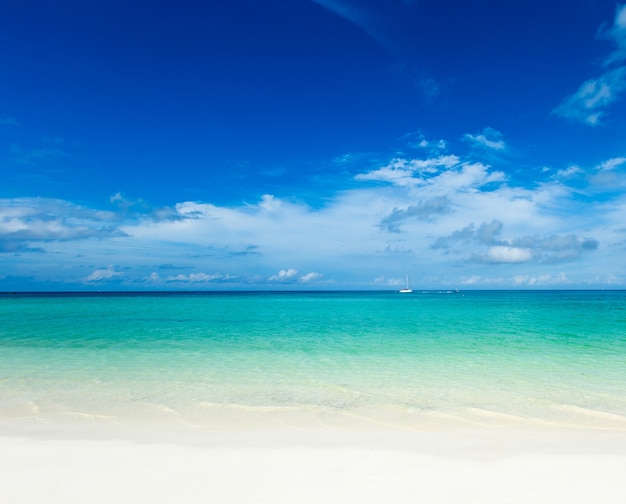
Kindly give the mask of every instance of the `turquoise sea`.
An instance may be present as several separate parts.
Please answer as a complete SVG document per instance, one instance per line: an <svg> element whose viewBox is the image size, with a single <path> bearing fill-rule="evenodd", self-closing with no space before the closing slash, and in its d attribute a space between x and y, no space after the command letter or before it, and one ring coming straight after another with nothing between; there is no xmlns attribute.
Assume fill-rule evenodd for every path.
<svg viewBox="0 0 626 504"><path fill-rule="evenodd" d="M626 291L492 291L430 292L403 294L395 292L327 292L0 294L0 420L7 423L25 420L128 423L151 421L209 429L251 424L324 425L388 425L420 429L460 425L535 425L626 429Z"/></svg>

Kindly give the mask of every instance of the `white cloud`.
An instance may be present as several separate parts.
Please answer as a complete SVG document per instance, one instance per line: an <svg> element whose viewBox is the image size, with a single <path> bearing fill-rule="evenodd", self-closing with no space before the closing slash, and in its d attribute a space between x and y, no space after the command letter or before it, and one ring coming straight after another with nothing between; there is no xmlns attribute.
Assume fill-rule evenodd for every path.
<svg viewBox="0 0 626 504"><path fill-rule="evenodd" d="M513 286L523 286L532 287L551 286L570 283L565 272L561 272L555 275L550 274L536 275L532 275L526 274L513 276Z"/></svg>
<svg viewBox="0 0 626 504"><path fill-rule="evenodd" d="M530 274L526 273L522 274L514 275L510 277L504 276L493 277L476 275L462 279L459 285L468 286L490 286L501 287L512 286L518 288L548 288L561 287L566 284L571 284L570 280L564 272L560 272L555 274L551 273L541 274Z"/></svg>
<svg viewBox="0 0 626 504"><path fill-rule="evenodd" d="M125 201L125 199L120 192L118 192L109 198L111 203L116 203Z"/></svg>
<svg viewBox="0 0 626 504"><path fill-rule="evenodd" d="M278 212L282 206L282 202L278 199L272 195L266 194L261 197L261 201L258 206L263 210L269 212Z"/></svg>
<svg viewBox="0 0 626 504"><path fill-rule="evenodd" d="M0 200L0 257L5 271L24 276L42 275L68 282L78 277L90 282L116 280L122 287L155 286L202 288L209 284L241 288L272 285L320 285L319 279L336 288L360 288L383 287L409 273L415 286L469 285L476 286L516 286L514 276L528 275L527 286L546 275L556 282L556 263L576 286L626 279L626 240L622 231L626 217L626 196L615 189L602 195L602 201L593 200L594 178L576 177L576 168L570 167L555 179L545 172L545 180L530 187L513 186L503 173L477 161L448 155L422 158L397 158L351 180L352 188L335 193L317 208L274 195L262 195L258 202L229 206L191 201L177 203L167 219L154 218L154 212L130 215L124 212L103 212L55 200ZM620 175L624 165L618 157L597 164L596 175ZM112 256L118 267L93 270L93 264L110 264ZM33 254L35 245L45 247L46 254ZM391 170L401 171L401 181L387 173ZM386 184L361 183L372 179ZM229 271L228 275L207 272Z"/></svg>
<svg viewBox="0 0 626 504"><path fill-rule="evenodd" d="M393 45L387 35L381 28L381 24L375 13L369 12L366 5L362 5L350 1L342 0L313 0L311 1L324 7L330 11L352 23L384 48L393 52Z"/></svg>
<svg viewBox="0 0 626 504"><path fill-rule="evenodd" d="M503 137L502 133L492 128L485 128L482 133L477 135L467 134L463 137L474 145L480 147L500 151L506 149L506 144L502 138Z"/></svg>
<svg viewBox="0 0 626 504"><path fill-rule="evenodd" d="M362 153L356 153L347 153L336 157L331 161L335 164L340 165L351 165L362 161L366 156Z"/></svg>
<svg viewBox="0 0 626 504"><path fill-rule="evenodd" d="M554 178L559 179L568 179L576 177L585 173L583 169L576 165L572 165L564 169L558 170L554 177Z"/></svg>
<svg viewBox="0 0 626 504"><path fill-rule="evenodd" d="M83 279L87 282L99 282L113 279L122 276L122 273L115 270L114 266L109 266L104 269L100 269L96 270L89 275Z"/></svg>
<svg viewBox="0 0 626 504"><path fill-rule="evenodd" d="M625 164L626 164L626 157L616 157L618 158L613 158L605 161L596 166L596 170L601 171L606 171L613 170Z"/></svg>
<svg viewBox="0 0 626 504"><path fill-rule="evenodd" d="M487 262L504 263L512 263L527 262L533 259L533 255L531 250L522 248L502 246L494 246L489 249L486 255L481 258Z"/></svg>
<svg viewBox="0 0 626 504"><path fill-rule="evenodd" d="M81 240L88 238L102 238L122 235L115 214L86 208L62 200L39 198L18 198L14 199L0 199L0 251L26 251L35 246L41 247L43 244L56 241Z"/></svg>
<svg viewBox="0 0 626 504"><path fill-rule="evenodd" d="M474 189L493 182L502 182L506 180L504 173L497 171L490 171L490 166L477 162L461 162L459 157L455 155L447 155L428 159L413 159L409 160L400 158L393 159L390 163L378 169L366 173L358 174L354 179L358 181L374 181L387 182L396 186L416 188L420 186L429 187L430 197L440 196L458 190Z"/></svg>
<svg viewBox="0 0 626 504"><path fill-rule="evenodd" d="M626 5L618 5L616 8L616 12L613 25L607 29L601 29L600 32L604 37L612 41L615 45L614 49L605 60L605 65L609 65L617 63L626 59Z"/></svg>
<svg viewBox="0 0 626 504"><path fill-rule="evenodd" d="M301 277L300 280L301 282L306 283L316 280L322 277L323 276L319 273L315 272L309 272Z"/></svg>
<svg viewBox="0 0 626 504"><path fill-rule="evenodd" d="M169 275L162 277L156 272L152 272L141 280L153 285L159 285L163 286L169 284L179 284L192 285L212 283L218 282L231 281L237 277L226 274L217 273L213 274L208 274L204 272L192 273L187 274Z"/></svg>
<svg viewBox="0 0 626 504"><path fill-rule="evenodd" d="M436 174L442 169L448 169L460 164L460 159L454 155L443 155L435 158L425 159L411 159L397 158L390 161L387 165L372 171L366 173L358 174L355 179L361 181L375 181L388 182L400 186L416 185L425 182L419 177L429 174Z"/></svg>
<svg viewBox="0 0 626 504"><path fill-rule="evenodd" d="M439 237L432 245L432 249L448 250L455 253L465 254L467 260L488 263L513 263L534 261L540 263L547 263L566 262L576 260L584 254L595 251L598 247L598 241L593 238L584 237L573 234L555 234L544 236L530 235L501 237L504 226L501 221L494 219L491 223L484 222L477 228L473 223L446 236ZM471 257L466 255L472 251Z"/></svg>
<svg viewBox="0 0 626 504"><path fill-rule="evenodd" d="M297 276L298 272L296 269L289 268L291 269L283 269L278 272L278 274L270 276L267 280L274 282L281 282L288 281L293 279Z"/></svg>
<svg viewBox="0 0 626 504"><path fill-rule="evenodd" d="M383 23L381 23L381 13L371 9L372 5L365 2L354 2L350 0L310 0L313 2L322 6L330 11L352 23L365 33L373 40L384 48L392 53L396 53L398 48L393 36L399 27L395 26L390 30L385 28Z"/></svg>
<svg viewBox="0 0 626 504"><path fill-rule="evenodd" d="M443 172L436 177L429 179L427 183L433 191L433 194L441 195L449 193L468 191L474 191L481 187L491 183L505 182L506 178L505 173L498 171L490 171L490 166L478 162L476 163L467 163L460 165L460 169Z"/></svg>
<svg viewBox="0 0 626 504"><path fill-rule="evenodd" d="M626 67L622 64L626 57L626 4L617 7L613 25L608 29L600 31L604 36L614 42L615 48L606 58L604 63L605 71L600 76L586 80L574 94L565 99L553 112L562 117L582 122L592 126L601 125L602 119L610 105L614 103L626 89Z"/></svg>
<svg viewBox="0 0 626 504"><path fill-rule="evenodd" d="M473 275L467 278L463 278L459 281L461 285L474 285L482 283L481 281L481 277L478 275Z"/></svg>
<svg viewBox="0 0 626 504"><path fill-rule="evenodd" d="M416 205L411 205L406 208L394 208L390 215L384 218L381 222L381 228L389 231L396 232L400 232L400 224L404 222L408 219L412 219L427 220L440 215L450 212L450 205L449 200L445 197L439 197L426 201L419 201Z"/></svg>
<svg viewBox="0 0 626 504"><path fill-rule="evenodd" d="M605 111L619 96L626 88L626 67L621 67L608 71L599 77L588 80L582 84L576 93L569 97L558 107L553 111L557 114L563 117L580 121L593 126L600 124Z"/></svg>
<svg viewBox="0 0 626 504"><path fill-rule="evenodd" d="M219 274L214 274L212 275L204 273L190 273L192 274L184 275L180 274L175 276L168 276L165 281L171 282L206 283L217 279L221 279L224 277Z"/></svg>

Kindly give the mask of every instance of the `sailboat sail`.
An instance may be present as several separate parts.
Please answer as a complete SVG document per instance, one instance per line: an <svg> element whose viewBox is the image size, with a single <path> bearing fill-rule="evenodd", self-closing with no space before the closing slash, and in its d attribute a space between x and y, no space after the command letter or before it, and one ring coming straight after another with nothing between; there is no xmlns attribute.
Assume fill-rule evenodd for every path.
<svg viewBox="0 0 626 504"><path fill-rule="evenodd" d="M406 275L406 279L405 288L399 290L401 291L398 292L403 293L412 293L413 291L410 287L409 279L408 275Z"/></svg>

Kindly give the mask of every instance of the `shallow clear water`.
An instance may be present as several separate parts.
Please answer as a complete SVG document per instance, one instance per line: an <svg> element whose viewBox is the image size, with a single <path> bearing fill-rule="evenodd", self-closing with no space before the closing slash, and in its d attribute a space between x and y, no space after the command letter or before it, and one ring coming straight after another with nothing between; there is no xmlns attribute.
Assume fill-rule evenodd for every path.
<svg viewBox="0 0 626 504"><path fill-rule="evenodd" d="M260 416L303 413L315 419L347 418L409 426L455 423L522 423L626 428L626 291L536 291L532 292L470 291L458 293L343 292L339 293L216 293L49 295L0 295L0 419L79 417L104 418L122 422L134 418L167 418L201 427L239 421L237 413L255 422Z"/></svg>

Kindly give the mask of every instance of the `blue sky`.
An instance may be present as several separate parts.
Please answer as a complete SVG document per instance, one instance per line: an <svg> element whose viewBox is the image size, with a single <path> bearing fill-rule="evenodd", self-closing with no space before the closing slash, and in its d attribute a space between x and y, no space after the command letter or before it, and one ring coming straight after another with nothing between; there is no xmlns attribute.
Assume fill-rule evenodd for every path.
<svg viewBox="0 0 626 504"><path fill-rule="evenodd" d="M626 288L626 5L602 0L558 1L474 0L465 2L405 0L233 0L229 2L44 1L3 2L0 14L0 290L305 289L396 289L409 273L414 288Z"/></svg>

